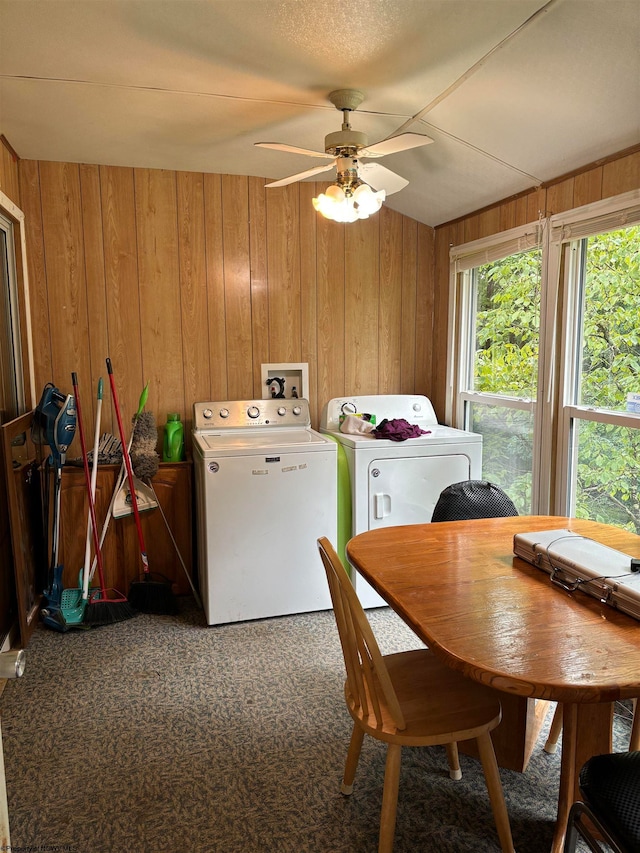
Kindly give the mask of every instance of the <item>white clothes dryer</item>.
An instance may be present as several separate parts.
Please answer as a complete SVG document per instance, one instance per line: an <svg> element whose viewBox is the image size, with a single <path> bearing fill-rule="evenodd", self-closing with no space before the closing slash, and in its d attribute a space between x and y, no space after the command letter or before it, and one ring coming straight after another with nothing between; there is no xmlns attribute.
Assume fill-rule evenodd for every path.
<svg viewBox="0 0 640 853"><path fill-rule="evenodd" d="M271 399L242 401L204 402L194 404L193 456L195 473L198 539L198 569L201 596L209 625L327 609L332 608L326 576L318 554L317 539L323 536L335 539L337 524L337 443L311 428L307 399Z"/></svg>
<svg viewBox="0 0 640 853"><path fill-rule="evenodd" d="M435 505L442 490L453 483L468 479L480 479L482 464L482 435L438 424L432 404L427 397L418 395L372 395L334 398L324 406L319 431L331 435L343 445L348 465L352 502L352 535L380 527L430 522ZM346 434L340 431L340 416L355 413L374 415L378 427L384 419L402 419L425 430L425 434L402 441L375 438L370 434ZM365 580L353 571L352 577L362 604L367 608L387 605Z"/></svg>

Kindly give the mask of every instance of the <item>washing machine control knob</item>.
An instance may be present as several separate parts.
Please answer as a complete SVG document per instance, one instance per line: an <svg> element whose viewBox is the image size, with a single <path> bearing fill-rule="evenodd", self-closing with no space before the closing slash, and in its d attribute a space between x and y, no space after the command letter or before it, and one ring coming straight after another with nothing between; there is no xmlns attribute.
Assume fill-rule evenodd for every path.
<svg viewBox="0 0 640 853"><path fill-rule="evenodd" d="M292 410L293 414L297 416L301 414L301 407L299 406L294 406Z"/></svg>
<svg viewBox="0 0 640 853"><path fill-rule="evenodd" d="M284 416L286 413L286 409L283 407L279 407L277 410L277 414L280 416Z"/></svg>
<svg viewBox="0 0 640 853"><path fill-rule="evenodd" d="M221 418L225 419L229 417L229 410L225 408L222 408L219 413Z"/></svg>
<svg viewBox="0 0 640 853"><path fill-rule="evenodd" d="M259 408L255 406L252 406L248 408L247 413L250 418L254 419L258 417L260 413Z"/></svg>
<svg viewBox="0 0 640 853"><path fill-rule="evenodd" d="M421 404L419 403L414 403L413 405L413 409L414 411L419 412L421 409Z"/></svg>
<svg viewBox="0 0 640 853"><path fill-rule="evenodd" d="M213 414L212 410L208 408L204 409L202 414L205 419L209 419L212 418Z"/></svg>

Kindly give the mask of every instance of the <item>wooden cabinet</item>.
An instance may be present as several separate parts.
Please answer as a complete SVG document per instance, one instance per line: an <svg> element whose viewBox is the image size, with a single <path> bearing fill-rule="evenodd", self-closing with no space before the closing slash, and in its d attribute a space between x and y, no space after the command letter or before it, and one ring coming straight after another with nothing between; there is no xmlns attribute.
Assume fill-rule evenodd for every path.
<svg viewBox="0 0 640 853"><path fill-rule="evenodd" d="M2 440L2 464L4 468L8 517L10 525L10 548L3 531L0 539L2 550L0 590L0 630L3 636L11 631L16 619L16 606L21 646L26 648L30 637L38 622L41 593L47 581L47 557L45 553L42 529L42 489L41 468L37 461L37 450L30 439L31 411L1 426ZM4 499L0 497L0 509L5 515Z"/></svg>
<svg viewBox="0 0 640 853"><path fill-rule="evenodd" d="M63 471L61 498L61 521L59 559L64 566L63 582L64 588L77 586L79 573L83 566L87 526L88 502L83 468L66 465ZM192 577L192 462L161 463L157 474L153 479L153 487L184 562ZM131 581L138 579L142 573L140 548L133 514L111 520L102 550L106 586L127 594ZM160 573L173 582L175 594L191 594L191 589L159 508L140 513L142 530L151 573ZM100 530L106 516L121 466L99 466L96 487L96 516ZM92 585L98 586L97 571Z"/></svg>

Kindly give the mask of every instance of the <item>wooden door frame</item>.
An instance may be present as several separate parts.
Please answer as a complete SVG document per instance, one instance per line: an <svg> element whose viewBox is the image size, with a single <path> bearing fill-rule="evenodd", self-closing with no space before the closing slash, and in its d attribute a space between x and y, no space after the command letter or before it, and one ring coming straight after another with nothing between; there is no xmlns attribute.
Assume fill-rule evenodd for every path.
<svg viewBox="0 0 640 853"><path fill-rule="evenodd" d="M13 223L14 250L16 269L22 366L22 376L24 392L24 405L26 411L32 410L36 404L34 397L35 391L35 370L32 337L32 331L26 241L25 214L0 189L0 212Z"/></svg>

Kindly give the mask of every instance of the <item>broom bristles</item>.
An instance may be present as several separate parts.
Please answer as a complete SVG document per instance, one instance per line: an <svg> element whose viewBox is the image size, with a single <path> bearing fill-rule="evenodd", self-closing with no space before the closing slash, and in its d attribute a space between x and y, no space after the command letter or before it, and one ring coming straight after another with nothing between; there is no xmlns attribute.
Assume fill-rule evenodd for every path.
<svg viewBox="0 0 640 853"><path fill-rule="evenodd" d="M115 590L102 590L90 596L86 603L83 620L84 624L96 626L118 623L134 617L137 613L129 601L119 591ZM112 598L107 597L109 592L114 594Z"/></svg>
<svg viewBox="0 0 640 853"><path fill-rule="evenodd" d="M172 589L171 581L158 574L145 573L140 580L131 583L129 591L129 599L136 610L140 612L161 615L175 615L178 611L178 605Z"/></svg>
<svg viewBox="0 0 640 853"><path fill-rule="evenodd" d="M121 602L97 601L97 602L86 605L84 617L84 624L96 627L98 626L118 623L134 617L136 613L127 601Z"/></svg>

